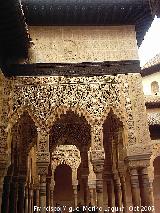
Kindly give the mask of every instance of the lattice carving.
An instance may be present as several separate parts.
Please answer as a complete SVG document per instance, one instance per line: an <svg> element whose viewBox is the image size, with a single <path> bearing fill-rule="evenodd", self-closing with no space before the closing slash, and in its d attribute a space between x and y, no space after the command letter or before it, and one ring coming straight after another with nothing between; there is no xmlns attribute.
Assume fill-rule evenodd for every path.
<svg viewBox="0 0 160 213"><path fill-rule="evenodd" d="M48 152L49 150L49 134L43 129L39 129L38 127L37 131L38 129L38 151L41 152Z"/></svg>
<svg viewBox="0 0 160 213"><path fill-rule="evenodd" d="M41 126L49 130L55 121L61 114L66 113L70 109L76 112L79 116L83 115L90 124L97 123L102 124L107 116L111 108L117 117L123 122L124 126L126 125L125 108L125 99L123 90L122 90L124 83L123 77L119 76L80 77L22 77L18 77L13 80L13 87L11 96L12 96L10 103L10 118L14 118L15 121L18 116L23 109L30 109L30 114L34 115L34 120ZM98 141L96 149L100 149ZM94 142L97 142L96 138Z"/></svg>
<svg viewBox="0 0 160 213"><path fill-rule="evenodd" d="M57 146L55 150L52 154L52 170L54 171L58 165L63 164L65 164L71 167L72 171L72 179L75 180L77 179L77 170L81 162L81 159L80 152L75 145L59 145L61 146Z"/></svg>
<svg viewBox="0 0 160 213"><path fill-rule="evenodd" d="M1 163L4 163L4 166L8 161L8 164L10 160L9 155L8 148L8 144L7 142L9 138L8 139L8 134L6 130L8 125L8 120L9 120L8 116L9 112L9 106L8 104L9 100L10 88L10 84L9 80L5 78L0 69L0 141L0 159Z"/></svg>
<svg viewBox="0 0 160 213"><path fill-rule="evenodd" d="M145 102L144 97L142 85L142 79L140 75L140 74L131 75L129 74L127 78L129 83L129 91L131 99L131 104L133 117L134 123L134 128L132 128L132 132L134 129L133 135L136 135L137 142L140 143L149 143L150 141L150 137L148 125L147 120L147 115L145 106Z"/></svg>
<svg viewBox="0 0 160 213"><path fill-rule="evenodd" d="M158 113L153 112L155 113L148 113L148 124L151 125L160 125L160 113L156 112Z"/></svg>
<svg viewBox="0 0 160 213"><path fill-rule="evenodd" d="M58 117L70 110L76 112L79 116L83 115L86 119L90 126L94 126L91 131L96 133L92 135L94 145L93 143L92 146L93 150L102 150L102 140L100 140L100 129L111 109L123 124L125 135L125 140L129 142L128 144L134 144L137 142L150 141L148 128L146 118L145 104L143 95L141 78L139 74L130 74L128 75L106 76L82 77L68 77L62 76L40 77L17 77L12 80L12 90L10 100L10 120L14 119L16 122L16 117L18 117L21 111L25 109L29 110L34 119L38 124L38 126L48 132L51 128ZM48 145L45 145L45 140L42 139L40 145L40 149L44 151L47 150ZM96 124L98 128L95 128Z"/></svg>

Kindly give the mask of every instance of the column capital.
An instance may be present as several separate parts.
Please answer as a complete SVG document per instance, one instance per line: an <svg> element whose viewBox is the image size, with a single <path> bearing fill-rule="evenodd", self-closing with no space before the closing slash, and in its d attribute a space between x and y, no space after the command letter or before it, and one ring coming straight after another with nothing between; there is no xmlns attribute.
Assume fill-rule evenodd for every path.
<svg viewBox="0 0 160 213"><path fill-rule="evenodd" d="M102 162L102 164L104 164L105 154L105 153L104 149L100 149L102 150L92 150L90 154L91 154L91 161L94 165L96 162Z"/></svg>
<svg viewBox="0 0 160 213"><path fill-rule="evenodd" d="M104 168L104 161L97 161L93 163L93 169L95 173L95 174L100 173L102 173Z"/></svg>
<svg viewBox="0 0 160 213"><path fill-rule="evenodd" d="M142 168L146 168L150 166L150 154L145 154L147 155L139 155L133 156L129 156L125 158L125 162L127 165L129 169L137 168L138 169Z"/></svg>
<svg viewBox="0 0 160 213"><path fill-rule="evenodd" d="M48 173L48 167L50 163L50 153L48 152L38 152L36 153L37 163L36 161L38 173L40 175L47 175Z"/></svg>

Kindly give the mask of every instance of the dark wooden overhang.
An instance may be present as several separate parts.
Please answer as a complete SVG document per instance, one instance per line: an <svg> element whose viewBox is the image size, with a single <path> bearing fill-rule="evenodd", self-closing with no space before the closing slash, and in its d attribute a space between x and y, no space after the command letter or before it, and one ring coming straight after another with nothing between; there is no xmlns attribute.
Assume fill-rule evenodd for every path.
<svg viewBox="0 0 160 213"><path fill-rule="evenodd" d="M160 63L158 64L156 64L152 66L141 70L141 74L143 78L144 77L155 73L160 72Z"/></svg>
<svg viewBox="0 0 160 213"><path fill-rule="evenodd" d="M153 14L160 18L160 0L151 0L151 5L153 12Z"/></svg>
<svg viewBox="0 0 160 213"><path fill-rule="evenodd" d="M16 60L20 58L23 58L27 56L29 41L29 37L28 35L24 17L21 5L18 0L1 0L0 3L0 65L3 67L4 64L8 61Z"/></svg>
<svg viewBox="0 0 160 213"><path fill-rule="evenodd" d="M92 76L113 75L121 74L136 73L140 73L140 65L138 60L132 61L134 60L129 60L131 61L111 61L92 63L88 62L84 63L47 63L27 64L14 64L10 65L6 71L7 71L6 76L10 77L11 76L63 76Z"/></svg>
<svg viewBox="0 0 160 213"><path fill-rule="evenodd" d="M22 0L23 7L27 21L29 25L75 25L91 25L89 26L98 25L135 25L136 27L138 45L140 45L143 39L146 32L149 28L151 24L153 19L151 5L149 0Z"/></svg>

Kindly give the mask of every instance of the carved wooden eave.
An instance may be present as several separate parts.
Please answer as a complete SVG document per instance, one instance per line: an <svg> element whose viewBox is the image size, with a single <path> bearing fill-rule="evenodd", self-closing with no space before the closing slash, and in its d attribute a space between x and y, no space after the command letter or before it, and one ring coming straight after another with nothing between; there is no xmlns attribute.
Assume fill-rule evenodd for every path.
<svg viewBox="0 0 160 213"><path fill-rule="evenodd" d="M141 73L142 77L143 77L156 73L160 71L160 63L156 64L150 67L146 68L142 70L141 69Z"/></svg>
<svg viewBox="0 0 160 213"><path fill-rule="evenodd" d="M158 17L160 17L160 1L158 0L151 0L151 4L153 12L153 14L157 16Z"/></svg>
<svg viewBox="0 0 160 213"><path fill-rule="evenodd" d="M6 75L11 76L44 76L42 75L49 76L91 76L112 75L120 74L135 73L140 73L140 68L139 61L137 60L131 60L127 61L110 61L104 62L90 63L86 62L82 63L47 63L27 64L16 64L10 65L6 71Z"/></svg>
<svg viewBox="0 0 160 213"><path fill-rule="evenodd" d="M147 95L149 96L145 96L145 104L147 108L156 108L160 107L160 96L152 95Z"/></svg>
<svg viewBox="0 0 160 213"><path fill-rule="evenodd" d="M18 0L1 0L0 5L0 64L3 70L5 67L5 65L7 61L14 61L20 58L24 58L27 57L28 52L29 40L29 35L27 30L27 26L25 20L24 14L22 8L22 6Z"/></svg>
<svg viewBox="0 0 160 213"><path fill-rule="evenodd" d="M133 1L119 0L74 0L70 1L64 0L58 1L44 0L46 1L34 0L22 0L22 2L26 18L29 25L40 25L38 26L47 25L59 25L63 26L67 25L82 26L88 25L89 26L125 25L135 25L136 27L138 45L140 45L143 39L146 32L150 26L152 22L153 18L151 5L150 0L137 0Z"/></svg>

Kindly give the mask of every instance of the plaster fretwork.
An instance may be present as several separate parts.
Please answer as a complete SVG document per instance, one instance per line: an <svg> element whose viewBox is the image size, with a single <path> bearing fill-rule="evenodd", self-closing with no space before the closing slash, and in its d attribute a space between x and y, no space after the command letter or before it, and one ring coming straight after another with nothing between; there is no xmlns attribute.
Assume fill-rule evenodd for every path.
<svg viewBox="0 0 160 213"><path fill-rule="evenodd" d="M8 104L9 100L10 86L10 82L4 76L0 70L0 141L1 139L0 146L0 161L4 163L4 165L8 163L9 159L8 150L10 144L7 144L7 139L10 143L10 138L11 134L8 134L6 130L6 129L8 125L8 118L9 108ZM9 133L11 133L10 131Z"/></svg>
<svg viewBox="0 0 160 213"><path fill-rule="evenodd" d="M149 143L150 141L149 130L148 126L147 119L146 120L147 114L145 108L145 103L143 91L142 86L142 77L141 79L140 75L130 75L130 73L128 78L129 82L129 89L131 100L133 114L135 130L137 141L139 143ZM142 125L142 121L143 119L143 123Z"/></svg>
<svg viewBox="0 0 160 213"><path fill-rule="evenodd" d="M9 125L12 126L18 119L25 109L27 110L35 122L36 126L42 127L48 131L52 126L56 119L62 114L64 114L69 110L75 111L79 116L83 115L91 126L96 125L102 126L102 125L110 110L122 121L125 131L125 139L129 144L133 144L137 141L138 142L149 141L149 133L148 133L144 102L141 90L141 78L139 74L135 74L131 75L104 76L92 77L19 77L12 79L12 90L10 100L10 121ZM95 139L94 149L101 150L102 148L101 144ZM135 99L132 95L136 92ZM139 130L138 126L141 126L141 131ZM136 109L140 106L140 110ZM141 133L141 132L143 132L143 137Z"/></svg>
<svg viewBox="0 0 160 213"><path fill-rule="evenodd" d="M66 164L71 167L72 171L72 179L73 181L77 180L77 170L81 162L81 159L80 152L75 145L61 145L57 147L56 148L52 154L52 170L55 171L56 167L61 164Z"/></svg>
<svg viewBox="0 0 160 213"><path fill-rule="evenodd" d="M148 113L148 124L151 125L160 125L160 114L158 111L157 113L155 112L151 113Z"/></svg>

